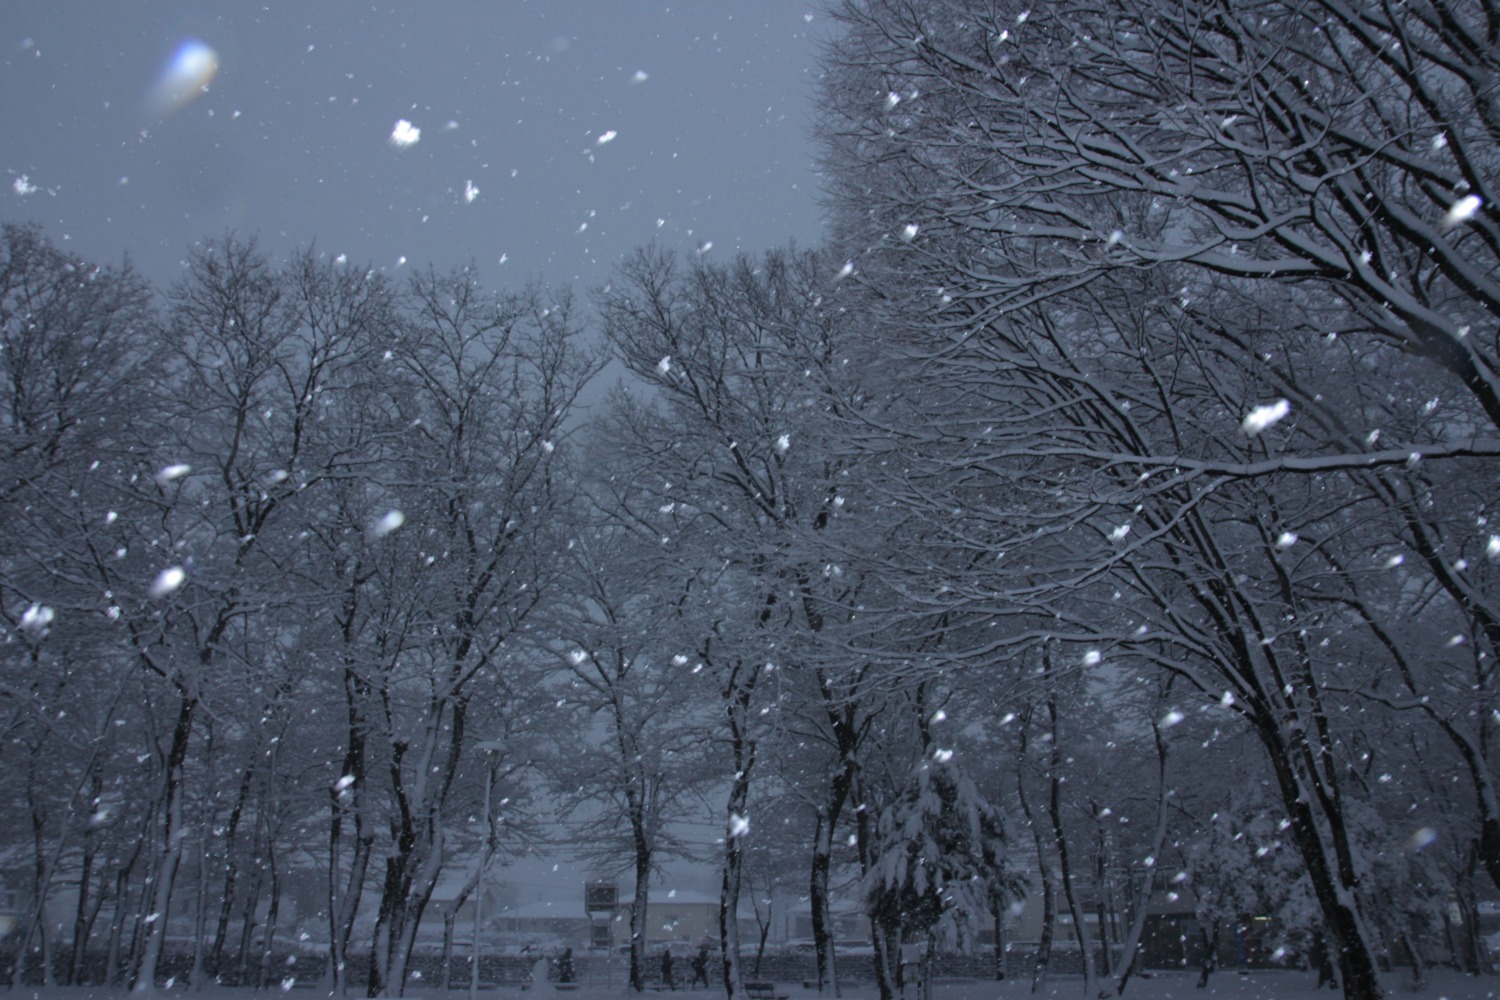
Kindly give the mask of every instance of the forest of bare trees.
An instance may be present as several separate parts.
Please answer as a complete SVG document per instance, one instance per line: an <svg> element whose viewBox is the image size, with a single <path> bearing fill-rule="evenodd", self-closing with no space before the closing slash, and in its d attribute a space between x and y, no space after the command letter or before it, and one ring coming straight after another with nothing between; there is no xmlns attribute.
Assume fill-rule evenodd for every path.
<svg viewBox="0 0 1500 1000"><path fill-rule="evenodd" d="M837 5L816 112L831 223L825 246L717 258L641 247L584 301L540 284L496 291L472 267L397 279L311 250L278 259L239 234L200 244L170 288L64 253L39 229L7 225L0 246L1 877L20 902L7 947L12 981L156 983L166 953L189 949L192 978L272 984L289 935L289 886L311 884L328 988L398 996L409 983L418 927L441 877L464 872L467 897L496 856L538 853L633 883L631 985L645 987L645 903L663 862L686 857L718 873L723 989L739 998L753 953L736 919L778 891L808 900L820 990L838 991L832 905L853 900L869 918L880 997L894 997L903 944L961 951L1024 905L1046 911L1027 973L1039 985L1068 934L1091 997L1127 990L1153 904L1191 914L1207 980L1218 942L1250 918L1274 917L1277 956L1331 968L1347 998L1381 997L1381 969L1490 968L1479 903L1500 897L1495 665L1500 635L1500 222L1491 207L1500 155L1500 15L1475 1L1097 0L1032 8L1007 0L848 0ZM683 842L678 823L715 823L711 847Z"/></svg>

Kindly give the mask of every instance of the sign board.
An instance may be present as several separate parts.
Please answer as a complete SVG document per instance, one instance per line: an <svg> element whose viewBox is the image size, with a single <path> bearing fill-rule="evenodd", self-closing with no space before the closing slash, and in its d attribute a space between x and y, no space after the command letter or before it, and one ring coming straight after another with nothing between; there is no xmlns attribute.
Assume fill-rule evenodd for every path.
<svg viewBox="0 0 1500 1000"><path fill-rule="evenodd" d="M589 913L612 913L617 909L619 896L617 884L613 882L594 881L585 883L584 889L585 897L585 910Z"/></svg>

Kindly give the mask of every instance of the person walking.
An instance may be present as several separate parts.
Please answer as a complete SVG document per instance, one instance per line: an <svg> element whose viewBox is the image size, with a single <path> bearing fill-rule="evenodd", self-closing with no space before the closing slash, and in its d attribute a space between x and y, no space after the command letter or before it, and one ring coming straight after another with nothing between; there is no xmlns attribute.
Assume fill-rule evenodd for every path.
<svg viewBox="0 0 1500 1000"><path fill-rule="evenodd" d="M706 989L710 986L708 975L709 949L707 944L702 944L692 962L693 977L689 988L696 987L700 980Z"/></svg>
<svg viewBox="0 0 1500 1000"><path fill-rule="evenodd" d="M675 991L676 987L673 975L673 962L670 947L664 947L661 959L661 970L662 988Z"/></svg>

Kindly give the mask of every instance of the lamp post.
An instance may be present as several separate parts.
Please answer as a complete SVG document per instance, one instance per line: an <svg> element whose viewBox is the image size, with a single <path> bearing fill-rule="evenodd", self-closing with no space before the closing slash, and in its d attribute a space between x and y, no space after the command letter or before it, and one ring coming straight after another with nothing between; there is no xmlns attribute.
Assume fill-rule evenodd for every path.
<svg viewBox="0 0 1500 1000"><path fill-rule="evenodd" d="M486 766L482 816L485 827L485 836L480 859L480 868L476 884L472 933L471 962L470 1000L477 1000L480 967L482 956L480 935L487 869L493 852L494 824L490 814L494 768L489 755L506 747L504 743L494 740L478 742L475 748L485 754Z"/></svg>

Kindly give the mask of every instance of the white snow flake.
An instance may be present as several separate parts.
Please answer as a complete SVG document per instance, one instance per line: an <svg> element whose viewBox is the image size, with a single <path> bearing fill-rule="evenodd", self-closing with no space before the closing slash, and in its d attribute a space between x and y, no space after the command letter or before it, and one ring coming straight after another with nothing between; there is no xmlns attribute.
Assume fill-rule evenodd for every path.
<svg viewBox="0 0 1500 1000"><path fill-rule="evenodd" d="M1451 206L1444 219L1443 228L1451 228L1469 220L1475 215L1483 203L1479 195L1469 194L1459 199Z"/></svg>
<svg viewBox="0 0 1500 1000"><path fill-rule="evenodd" d="M34 602L23 613L20 620L20 626L23 631L32 633L40 637L46 634L55 618L55 614L52 608Z"/></svg>
<svg viewBox="0 0 1500 1000"><path fill-rule="evenodd" d="M736 813L731 813L728 833L731 839L735 839L748 833L750 829L750 822L748 816L743 816Z"/></svg>
<svg viewBox="0 0 1500 1000"><path fill-rule="evenodd" d="M1290 411L1290 404L1287 399L1283 398L1272 403L1255 407L1242 421L1242 428L1247 435L1254 436L1268 428L1286 417Z"/></svg>
<svg viewBox="0 0 1500 1000"><path fill-rule="evenodd" d="M18 196L25 197L35 193L38 189L36 185L30 183L28 175L22 173L13 182L12 187L14 191Z"/></svg>
<svg viewBox="0 0 1500 1000"><path fill-rule="evenodd" d="M164 597L174 592L185 582L186 572L182 566L174 566L162 570L156 577L150 587L149 592L152 597L159 598Z"/></svg>
<svg viewBox="0 0 1500 1000"><path fill-rule="evenodd" d="M191 465L178 463L166 466L161 469L153 477L158 484L164 486L169 482L181 478L191 472Z"/></svg>
<svg viewBox="0 0 1500 1000"><path fill-rule="evenodd" d="M472 203L480 195L480 190L473 184L472 180L465 180L464 198L466 203Z"/></svg>
<svg viewBox="0 0 1500 1000"><path fill-rule="evenodd" d="M600 134L596 140L596 144L601 145L606 144L612 141L617 137L617 130L610 129Z"/></svg>
<svg viewBox="0 0 1500 1000"><path fill-rule="evenodd" d="M406 119L400 119L395 124L388 141L393 147L404 148L413 145L420 140L421 130Z"/></svg>
<svg viewBox="0 0 1500 1000"><path fill-rule="evenodd" d="M385 537L398 529L404 524L405 518L404 513L397 509L392 509L370 526L369 533L373 538Z"/></svg>

